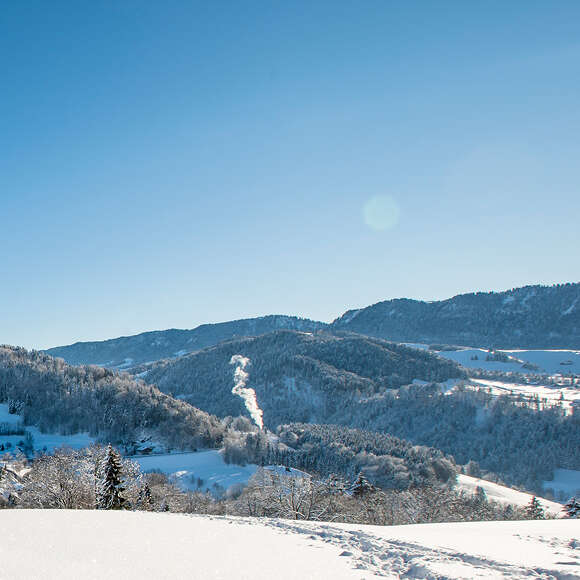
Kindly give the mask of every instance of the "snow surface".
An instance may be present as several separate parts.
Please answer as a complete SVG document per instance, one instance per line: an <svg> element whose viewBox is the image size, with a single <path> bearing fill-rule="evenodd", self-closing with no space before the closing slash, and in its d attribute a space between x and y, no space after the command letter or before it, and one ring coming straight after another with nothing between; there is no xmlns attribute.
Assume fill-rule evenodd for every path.
<svg viewBox="0 0 580 580"><path fill-rule="evenodd" d="M522 367L524 359L515 355L511 358L509 362L504 362L492 360L488 361L485 359L489 354L488 350L477 348L467 348L454 351L435 351L439 356L457 362L467 368L471 368L482 369L490 371L533 373L533 371ZM478 358L472 361L472 357Z"/></svg>
<svg viewBox="0 0 580 580"><path fill-rule="evenodd" d="M225 463L222 454L219 450L207 450L197 452L164 454L141 456L133 456L129 458L139 464L143 472L160 471L168 476L170 480L185 490L196 491L209 491L219 496L233 486L245 486L258 469L258 465L250 464L243 466ZM292 468L271 465L263 468L279 475L295 477L310 477L308 473ZM198 486L198 478L202 480L202 485Z"/></svg>
<svg viewBox="0 0 580 580"><path fill-rule="evenodd" d="M523 360L537 365L547 373L573 373L580 374L580 351L574 350L506 350L505 353L516 357ZM560 363L569 361L573 363L570 365L563 365Z"/></svg>
<svg viewBox="0 0 580 580"><path fill-rule="evenodd" d="M59 447L66 446L76 449L86 447L95 442L95 439L89 436L88 433L80 433L69 435L63 435L56 433L42 433L37 427L31 426L25 426L25 431L31 434L33 438L33 448L37 451L41 451L52 452ZM0 423L8 423L14 426L22 423L22 416L8 413L8 404L0 404ZM0 435L0 444L5 444L10 443L13 450L17 446L25 439L26 435Z"/></svg>
<svg viewBox="0 0 580 580"><path fill-rule="evenodd" d="M545 401L549 406L561 404L563 408L569 410L574 401L580 401L580 388L568 386L568 387L541 385L502 382L483 379L472 379L468 382L477 386L488 388L493 395L522 395L526 397L534 396L538 396L541 401Z"/></svg>
<svg viewBox="0 0 580 580"><path fill-rule="evenodd" d="M544 481L543 486L546 490L551 489L556 496L561 495L562 499L567 499L572 496L580 497L580 471L567 469L554 469L554 479L550 481Z"/></svg>
<svg viewBox="0 0 580 580"><path fill-rule="evenodd" d="M261 580L291 580L306 579L361 580L380 577L393 578L469 579L474 578L537 578L566 580L580 577L580 526L578 520L433 524L386 527L259 519L135 512L64 510L5 510L0 521L2 560L1 577L16 580L56 580L122 578L126 580L179 578Z"/></svg>
<svg viewBox="0 0 580 580"><path fill-rule="evenodd" d="M138 463L144 472L158 470L166 474L173 481L183 489L190 490L206 490L214 492L227 489L236 484L245 485L257 469L256 465L250 464L242 466L225 463L221 454L217 449L197 452L160 455L136 456L130 458ZM201 487L196 484L199 477L203 481Z"/></svg>
<svg viewBox="0 0 580 580"><path fill-rule="evenodd" d="M492 482L462 474L457 475L457 488L474 493L477 487L482 487L486 494L488 499L501 504L509 504L522 507L528 505L532 499L533 495L506 487ZM539 502L547 513L557 517L564 517L563 505L540 497L538 497Z"/></svg>
<svg viewBox="0 0 580 580"><path fill-rule="evenodd" d="M508 362L494 361L485 361L486 357L489 353L486 349L476 348L464 348L454 351L435 351L438 355L444 358L455 361L467 368L477 368L491 371L516 372L527 374L545 373L550 374L580 374L580 351L572 350L498 350L497 352L506 354L512 359ZM539 371L522 367L522 363L531 363L539 367ZM477 360L472 360L473 356L477 356ZM573 364L560 364L569 362ZM417 347L420 345L412 345Z"/></svg>
<svg viewBox="0 0 580 580"><path fill-rule="evenodd" d="M22 421L22 416L15 414L9 414L9 406L6 404L0 404L0 423L6 423L12 425L19 425Z"/></svg>

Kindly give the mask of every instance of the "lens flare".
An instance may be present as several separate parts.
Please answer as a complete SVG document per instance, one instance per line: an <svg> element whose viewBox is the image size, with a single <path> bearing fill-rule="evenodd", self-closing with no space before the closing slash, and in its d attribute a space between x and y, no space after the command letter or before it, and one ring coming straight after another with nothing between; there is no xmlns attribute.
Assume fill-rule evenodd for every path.
<svg viewBox="0 0 580 580"><path fill-rule="evenodd" d="M400 217L400 207L394 198L389 195L378 195L369 199L365 204L363 208L364 222L372 229L379 231L384 231L392 228L397 225Z"/></svg>

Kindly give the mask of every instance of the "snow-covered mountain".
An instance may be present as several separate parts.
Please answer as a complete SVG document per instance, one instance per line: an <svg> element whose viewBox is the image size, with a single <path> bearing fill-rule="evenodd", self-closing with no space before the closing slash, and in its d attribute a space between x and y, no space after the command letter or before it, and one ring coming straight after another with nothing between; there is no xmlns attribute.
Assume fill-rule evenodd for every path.
<svg viewBox="0 0 580 580"><path fill-rule="evenodd" d="M521 349L540 348L580 348L580 283L551 286L529 286L504 292L464 294L444 301L430 302L406 299L389 300L357 310L349 310L330 324L292 316L276 315L211 324L205 324L191 330L170 329L94 342L83 342L47 349L47 353L64 359L71 364L93 364L109 368L130 369L142 363L177 357L235 338L255 336L282 329L306 332L344 330L398 342L437 343L484 347Z"/></svg>
<svg viewBox="0 0 580 580"><path fill-rule="evenodd" d="M327 327L325 323L310 320L293 316L272 315L256 318L238 320L213 324L205 324L190 330L173 329L147 332L136 335L116 338L103 341L87 342L80 342L70 345L51 348L45 351L52 356L62 358L70 364L92 364L108 368L127 369L142 363L179 356L238 337L256 336L273 331L283 329L311 332Z"/></svg>
<svg viewBox="0 0 580 580"><path fill-rule="evenodd" d="M67 510L6 510L0 522L3 543L2 576L16 580L63 580L115 578L138 579L185 578L259 580L327 580L365 580L375 578L443 578L450 579L493 578L578 578L580 540L577 520L528 521L408 525L383 527L267 519L241 518L136 512Z"/></svg>
<svg viewBox="0 0 580 580"><path fill-rule="evenodd" d="M362 396L372 396L419 379L426 381L441 381L463 377L464 373L456 363L438 357L430 352L351 333L309 333L287 330L282 330L251 338L236 339L175 359L171 359L134 369L148 383L155 384L162 390L218 416L245 414L242 399L232 396L233 371L230 361L233 356L239 354L249 358L250 364L248 369L251 386L257 393L258 401L264 412L264 422L272 429L279 424L292 421L325 422L336 412L343 413L347 406Z"/></svg>
<svg viewBox="0 0 580 580"><path fill-rule="evenodd" d="M459 295L447 300L432 302L404 299L389 300L357 310L348 311L333 322L332 327L401 342L437 343L484 347L507 348L580 348L580 283L551 286L529 286L502 292L476 293Z"/></svg>

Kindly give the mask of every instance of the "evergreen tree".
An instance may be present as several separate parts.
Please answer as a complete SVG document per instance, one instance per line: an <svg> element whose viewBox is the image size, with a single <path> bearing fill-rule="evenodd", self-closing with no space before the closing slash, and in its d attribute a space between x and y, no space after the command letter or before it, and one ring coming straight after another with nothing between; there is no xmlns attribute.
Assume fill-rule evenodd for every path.
<svg viewBox="0 0 580 580"><path fill-rule="evenodd" d="M351 493L353 497L359 498L372 492L375 491L375 487L367 480L362 471L360 471L355 481L351 487Z"/></svg>
<svg viewBox="0 0 580 580"><path fill-rule="evenodd" d="M125 490L121 476L122 467L120 454L109 444L106 451L100 484L97 490L97 509L127 509L128 505L126 500L122 495Z"/></svg>
<svg viewBox="0 0 580 580"><path fill-rule="evenodd" d="M488 499L487 500L487 495L483 487L479 486L477 486L475 490L474 497L475 495L476 502L481 503L487 503Z"/></svg>
<svg viewBox="0 0 580 580"><path fill-rule="evenodd" d="M529 503L525 509L526 514L529 519L545 519L544 509L541 505L539 501L536 496L533 496Z"/></svg>
<svg viewBox="0 0 580 580"><path fill-rule="evenodd" d="M146 511L151 511L153 507L153 502L150 488L147 482L144 482L139 491L138 499L137 503L138 509Z"/></svg>
<svg viewBox="0 0 580 580"><path fill-rule="evenodd" d="M568 517L573 518L580 518L580 499L576 499L576 497L571 497L568 501L564 506L563 510L564 510Z"/></svg>

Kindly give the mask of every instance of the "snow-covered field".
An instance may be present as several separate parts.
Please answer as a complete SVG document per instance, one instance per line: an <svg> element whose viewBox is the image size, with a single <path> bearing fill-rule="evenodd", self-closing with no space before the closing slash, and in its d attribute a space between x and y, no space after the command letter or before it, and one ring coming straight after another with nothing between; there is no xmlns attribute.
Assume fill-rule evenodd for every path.
<svg viewBox="0 0 580 580"><path fill-rule="evenodd" d="M497 395L521 395L525 397L532 397L537 396L543 404L549 406L561 404L563 408L569 411L574 401L580 401L580 388L567 386L556 386L528 384L512 383L482 379L475 379L471 378L468 383L489 389L492 394Z"/></svg>
<svg viewBox="0 0 580 580"><path fill-rule="evenodd" d="M550 481L544 481L543 486L545 490L551 489L556 497L560 496L565 500L572 496L580 497L580 471L565 469L556 469L554 472L554 479Z"/></svg>
<svg viewBox="0 0 580 580"><path fill-rule="evenodd" d="M488 499L498 503L515 505L523 507L529 504L533 496L525 492L518 491L498 484L470 476L459 474L457 477L457 487L471 493L475 493L476 487L481 487L485 492ZM563 517L562 504L542 498L537 498L546 512L556 517Z"/></svg>
<svg viewBox="0 0 580 580"><path fill-rule="evenodd" d="M143 472L158 470L168 475L170 479L184 489L191 490L207 490L211 491L226 490L232 486L238 484L245 485L251 476L256 472L257 466L253 465L240 466L225 463L220 452L217 449L197 452L160 455L138 456L130 458L139 464ZM198 486L198 479L202 481Z"/></svg>
<svg viewBox="0 0 580 580"><path fill-rule="evenodd" d="M467 368L475 368L493 371L554 374L580 374L580 351L570 350L503 350L498 352L503 353L510 357L508 363L495 360L486 360L489 351L479 348L463 348L455 351L435 351L440 356L455 361ZM538 370L524 368L523 363L537 364ZM420 345L409 345L416 347Z"/></svg>
<svg viewBox="0 0 580 580"><path fill-rule="evenodd" d="M502 352L538 366L544 371L551 374L562 373L569 373L580 374L580 351L572 350L508 350Z"/></svg>
<svg viewBox="0 0 580 580"><path fill-rule="evenodd" d="M69 435L63 435L55 433L41 433L39 429L33 426L24 427L25 433L18 435L0 435L0 445L4 445L5 450L13 450L21 444L26 438L26 433L29 433L33 439L33 446L35 450L40 451L52 452L57 448L65 445L75 449L79 449L90 445L96 441L86 433L80 433ZM0 424L4 423L13 426L17 426L22 423L22 419L20 415L9 413L7 404L0 404Z"/></svg>
<svg viewBox="0 0 580 580"><path fill-rule="evenodd" d="M258 465L250 464L243 466L225 463L222 454L219 450L208 450L196 452L141 456L135 456L129 457L140 465L143 472L154 471L158 470L165 474L182 489L193 491L209 491L218 495L234 486L245 486L258 469ZM310 477L305 472L292 468L288 470L284 466L265 466L266 470L286 476L301 477ZM201 479L201 486L197 481Z"/></svg>
<svg viewBox="0 0 580 580"><path fill-rule="evenodd" d="M436 524L384 527L258 519L133 512L62 510L4 510L0 523L2 565L0 577L15 580L57 580L117 578L131 579L205 579L291 580L306 579L358 580L381 577L394 578L470 579L475 578L537 578L566 580L580 577L580 525L578 520Z"/></svg>

